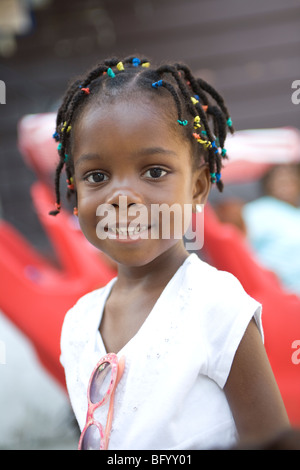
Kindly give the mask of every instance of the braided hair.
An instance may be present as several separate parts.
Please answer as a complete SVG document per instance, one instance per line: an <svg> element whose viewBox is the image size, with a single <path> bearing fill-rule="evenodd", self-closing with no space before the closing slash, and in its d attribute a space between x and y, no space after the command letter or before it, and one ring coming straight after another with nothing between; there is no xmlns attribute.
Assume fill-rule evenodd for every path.
<svg viewBox="0 0 300 470"><path fill-rule="evenodd" d="M61 172L65 166L68 188L67 195L68 199L75 191L73 175L74 171L71 148L72 138L72 132L75 122L85 106L96 102L101 104L101 100L108 96L114 96L127 90L130 86L154 94L158 97L168 94L173 99L177 112L177 125L182 127L184 134L197 148L196 154L209 166L211 182L216 184L219 190L223 191L223 183L221 178L222 160L227 157L224 146L227 130L234 132L232 122L226 106L222 97L213 87L201 78L195 78L187 66L179 63L161 65L154 69L147 58L128 57L122 60L115 58L105 60L96 66L80 79L76 79L69 85L57 114L56 127L53 137L58 143L58 150L59 160L55 174L56 210L50 211L51 216L58 214L61 208L60 183Z"/></svg>

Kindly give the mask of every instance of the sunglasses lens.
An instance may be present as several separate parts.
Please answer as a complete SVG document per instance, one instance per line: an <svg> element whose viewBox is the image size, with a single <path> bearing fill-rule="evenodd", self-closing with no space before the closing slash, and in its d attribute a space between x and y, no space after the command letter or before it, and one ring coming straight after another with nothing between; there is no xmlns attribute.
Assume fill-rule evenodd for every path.
<svg viewBox="0 0 300 470"><path fill-rule="evenodd" d="M87 428L82 440L81 446L81 450L99 450L100 448L100 434L99 430L97 426L92 424Z"/></svg>
<svg viewBox="0 0 300 470"><path fill-rule="evenodd" d="M91 384L90 391L90 399L93 404L97 403L101 401L109 389L110 384L111 380L111 373L112 371L110 362L106 362L101 364L98 368L94 374Z"/></svg>

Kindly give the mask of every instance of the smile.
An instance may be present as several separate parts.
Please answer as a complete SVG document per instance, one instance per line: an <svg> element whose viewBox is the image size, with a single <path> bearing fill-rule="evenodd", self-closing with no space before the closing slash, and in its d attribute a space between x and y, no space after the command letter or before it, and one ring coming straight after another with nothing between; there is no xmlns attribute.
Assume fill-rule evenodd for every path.
<svg viewBox="0 0 300 470"><path fill-rule="evenodd" d="M134 227L112 227L108 228L108 232L110 232L116 235L120 235L127 236L137 235L148 230L148 226L146 225L138 225Z"/></svg>

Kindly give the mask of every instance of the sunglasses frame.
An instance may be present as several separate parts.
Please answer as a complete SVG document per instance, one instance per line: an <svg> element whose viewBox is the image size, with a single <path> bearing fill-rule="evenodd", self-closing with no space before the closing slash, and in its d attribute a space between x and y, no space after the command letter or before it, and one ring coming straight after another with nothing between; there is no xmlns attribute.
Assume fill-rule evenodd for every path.
<svg viewBox="0 0 300 470"><path fill-rule="evenodd" d="M100 359L93 371L90 378L87 391L88 407L85 427L82 431L78 445L78 450L83 450L82 447L84 437L88 428L92 425L94 425L98 428L100 436L100 445L99 450L107 450L108 446L112 422L113 417L114 397L116 388L123 374L125 365L125 357L118 358L116 354L110 353ZM99 368L105 363L109 363L111 366L111 378L109 386L103 397L99 402L93 403L90 396L92 383ZM110 398L110 402L105 429L103 427L93 416L96 409L105 404Z"/></svg>

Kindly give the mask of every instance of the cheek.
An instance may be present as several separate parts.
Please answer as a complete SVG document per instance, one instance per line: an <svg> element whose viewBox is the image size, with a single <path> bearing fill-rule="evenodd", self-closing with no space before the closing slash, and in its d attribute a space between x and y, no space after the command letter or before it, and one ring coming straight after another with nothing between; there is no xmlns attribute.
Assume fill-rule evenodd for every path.
<svg viewBox="0 0 300 470"><path fill-rule="evenodd" d="M99 202L92 194L86 195L82 195L79 190L77 194L78 220L82 231L88 240L92 242L92 241L96 236L96 227L98 219L96 215L97 209Z"/></svg>

